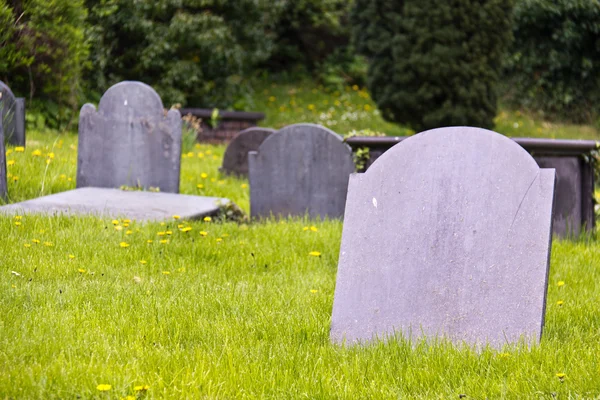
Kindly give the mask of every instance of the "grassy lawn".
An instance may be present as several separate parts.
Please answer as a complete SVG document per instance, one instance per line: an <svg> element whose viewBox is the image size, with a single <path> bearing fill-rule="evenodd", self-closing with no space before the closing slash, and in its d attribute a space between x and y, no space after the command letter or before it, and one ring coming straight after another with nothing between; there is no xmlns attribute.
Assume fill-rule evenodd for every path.
<svg viewBox="0 0 600 400"><path fill-rule="evenodd" d="M343 90L332 91L309 82L294 84L289 83L262 85L257 88L252 102L255 110L265 112L266 116L261 125L278 129L291 123L300 122L309 122L321 124L340 134L344 135L352 131L370 130L384 133L391 136L401 136L413 134L412 130L384 121L366 89L357 86L347 87ZM579 139L600 140L600 130L592 125L578 125L546 122L539 119L532 115L516 110L511 110L505 106L501 106L497 117L494 130L507 136L522 137L541 137L561 139Z"/></svg>
<svg viewBox="0 0 600 400"><path fill-rule="evenodd" d="M300 219L243 224L216 221L200 222L171 221L145 224L89 218L21 216L0 219L0 398L12 399L261 398L460 398L598 398L600 391L600 245L593 239L576 242L555 241L552 250L545 332L540 345L529 349L516 346L478 352L444 343L408 343L399 339L363 347L332 346L328 337L342 224L337 221L311 221ZM12 146L7 149L10 203L75 188L77 136L70 134L28 132L28 147L22 151ZM224 147L201 145L186 149L182 160L181 193L228 197L248 212L248 181L222 176L218 171ZM290 85L265 88L266 125L277 127L309 117L319 118L325 95L319 89L303 98L302 91L295 94L297 107L283 118L275 111L288 101ZM405 130L388 125L364 106L373 103L352 88L339 94L339 102L349 101L361 118L330 126L339 132L368 128L402 135ZM511 112L498 117L499 128L522 120L524 129L532 128L538 136L552 132L558 137L594 137L598 133L589 126L578 136L576 127L548 125ZM328 97L335 107L335 96Z"/></svg>

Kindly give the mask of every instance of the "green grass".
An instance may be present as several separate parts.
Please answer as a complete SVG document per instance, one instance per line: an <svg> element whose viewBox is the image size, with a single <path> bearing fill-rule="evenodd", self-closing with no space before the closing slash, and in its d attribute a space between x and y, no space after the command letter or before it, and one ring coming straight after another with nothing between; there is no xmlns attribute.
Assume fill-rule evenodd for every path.
<svg viewBox="0 0 600 400"><path fill-rule="evenodd" d="M127 398L320 398L457 398L464 393L469 398L599 398L600 390L600 244L592 239L575 242L555 241L552 251L545 330L541 343L531 348L512 347L479 352L446 343L408 343L399 339L362 347L340 347L329 342L329 330L342 223L299 219L246 224L206 222L129 223L120 220L118 230L109 219L25 216L21 218L0 217L0 388L0 399L116 399ZM8 147L10 202L75 188L77 136L65 134L29 132L28 146L22 153ZM203 145L187 151L182 160L181 189L182 193L229 197L248 212L248 181L223 176L217 171L225 147ZM552 126L553 132L569 135L575 132ZM101 384L112 385L105 393L96 388ZM150 389L136 394L135 387L145 385ZM509 122L524 117L506 113ZM541 122L533 121L531 126L544 128ZM361 97L353 89L348 98ZM385 125L362 126L377 130Z"/></svg>
<svg viewBox="0 0 600 400"><path fill-rule="evenodd" d="M389 123L383 119L366 89L357 86L347 87L342 90L333 91L321 86L316 86L308 80L296 84L282 83L263 84L258 86L252 102L255 110L265 112L266 118L260 125L277 129L292 123L308 122L321 124L344 136L352 131L370 130L384 133L391 136L401 136L414 134L410 129ZM524 137L540 137L560 139L579 139L600 140L600 131L592 125L577 125L543 121L531 114L507 108L501 105L494 130L507 136Z"/></svg>

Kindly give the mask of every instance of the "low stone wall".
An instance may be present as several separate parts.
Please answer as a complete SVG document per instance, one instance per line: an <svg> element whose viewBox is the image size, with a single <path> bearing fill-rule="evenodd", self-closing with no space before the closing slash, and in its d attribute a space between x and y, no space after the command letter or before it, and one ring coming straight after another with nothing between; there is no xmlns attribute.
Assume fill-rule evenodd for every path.
<svg viewBox="0 0 600 400"><path fill-rule="evenodd" d="M219 111L217 123L213 128L211 118L213 113L213 109L185 108L180 109L182 116L190 114L202 120L202 132L199 133L198 138L199 142L219 144L222 143L227 143L233 139L240 131L252 127L257 126L258 121L262 120L266 116L262 113L252 112L226 111Z"/></svg>
<svg viewBox="0 0 600 400"><path fill-rule="evenodd" d="M594 173L592 152L597 149L597 142L586 140L564 140L525 138L512 138L534 157L541 168L556 168L556 189L554 206L553 233L560 237L576 236L585 231L591 231L595 226ZM405 137L353 137L346 140L355 152L360 148L368 147L370 157L366 164L365 170L380 156L391 147L407 138Z"/></svg>

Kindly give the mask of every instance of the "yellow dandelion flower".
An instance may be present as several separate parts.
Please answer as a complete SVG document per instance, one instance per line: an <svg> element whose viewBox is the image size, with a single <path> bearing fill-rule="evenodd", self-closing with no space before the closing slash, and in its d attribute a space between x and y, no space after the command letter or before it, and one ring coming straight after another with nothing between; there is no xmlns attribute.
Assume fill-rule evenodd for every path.
<svg viewBox="0 0 600 400"><path fill-rule="evenodd" d="M69 259L75 259L75 255L71 254L68 255Z"/></svg>
<svg viewBox="0 0 600 400"><path fill-rule="evenodd" d="M216 183L216 178L211 178L210 181L214 183L215 181Z"/></svg>
<svg viewBox="0 0 600 400"><path fill-rule="evenodd" d="M244 183L243 185L242 183L240 187L243 189L249 188L248 187L248 185Z"/></svg>
<svg viewBox="0 0 600 400"><path fill-rule="evenodd" d="M311 256L320 257L321 255L321 253L317 251L312 251L308 254Z"/></svg>
<svg viewBox="0 0 600 400"><path fill-rule="evenodd" d="M352 90L356 91L360 90L359 89L358 85L353 85L352 88Z"/></svg>
<svg viewBox="0 0 600 400"><path fill-rule="evenodd" d="M25 242L24 247L29 248L31 247L31 244L30 243L26 243Z"/></svg>
<svg viewBox="0 0 600 400"><path fill-rule="evenodd" d="M162 274L165 275L170 275L170 271L163 271Z"/></svg>
<svg viewBox="0 0 600 400"><path fill-rule="evenodd" d="M53 159L55 158L55 154L52 152L51 152L47 154L47 156L49 159Z"/></svg>
<svg viewBox="0 0 600 400"><path fill-rule="evenodd" d="M173 215L173 219L178 220L181 218L179 215Z"/></svg>
<svg viewBox="0 0 600 400"><path fill-rule="evenodd" d="M307 231L310 229L308 228L310 227L306 226L304 228L303 226L303 231Z"/></svg>
<svg viewBox="0 0 600 400"><path fill-rule="evenodd" d="M202 152L198 152L197 155L198 158L202 158L204 157L204 153Z"/></svg>
<svg viewBox="0 0 600 400"><path fill-rule="evenodd" d="M185 225L183 224L179 224L177 225L178 229L182 229Z"/></svg>
<svg viewBox="0 0 600 400"><path fill-rule="evenodd" d="M147 242L148 243L150 244L154 242L153 241L152 239L148 239Z"/></svg>
<svg viewBox="0 0 600 400"><path fill-rule="evenodd" d="M133 232L134 231L128 230L126 231L126 235L131 235Z"/></svg>
<svg viewBox="0 0 600 400"><path fill-rule="evenodd" d="M83 274L84 272L85 274L86 270L81 268L80 269L79 267L78 272Z"/></svg>
<svg viewBox="0 0 600 400"><path fill-rule="evenodd" d="M96 389L100 391L107 391L111 390L112 386L109 384L101 384L97 385Z"/></svg>
<svg viewBox="0 0 600 400"><path fill-rule="evenodd" d="M122 398L121 400L136 400L136 397L132 395L127 395L127 396Z"/></svg>
<svg viewBox="0 0 600 400"><path fill-rule="evenodd" d="M217 237L216 242L221 242L224 240L222 238L218 238Z"/></svg>
<svg viewBox="0 0 600 400"><path fill-rule="evenodd" d="M129 223L125 223L125 221L122 226L126 228L129 227Z"/></svg>
<svg viewBox="0 0 600 400"><path fill-rule="evenodd" d="M311 226L310 229L311 231L316 232L319 230L314 226Z"/></svg>
<svg viewBox="0 0 600 400"><path fill-rule="evenodd" d="M7 166L12 166L16 164L16 161L14 160L7 160Z"/></svg>
<svg viewBox="0 0 600 400"><path fill-rule="evenodd" d="M123 223L130 224L131 222L131 220L129 219L125 219L124 218Z"/></svg>
<svg viewBox="0 0 600 400"><path fill-rule="evenodd" d="M208 174L207 174L203 172L203 174L202 172L200 176L202 179L206 179L208 176Z"/></svg>
<svg viewBox="0 0 600 400"><path fill-rule="evenodd" d="M510 355L511 354L504 352L497 354L498 358L502 358L505 359L510 357Z"/></svg>
<svg viewBox="0 0 600 400"><path fill-rule="evenodd" d="M203 189L204 187L204 185L202 184L197 184L197 188L199 189Z"/></svg>
<svg viewBox="0 0 600 400"><path fill-rule="evenodd" d="M12 178L14 182L15 182L19 180L19 177L17 176L13 176L13 178Z"/></svg>
<svg viewBox="0 0 600 400"><path fill-rule="evenodd" d="M180 272L185 272L185 267L181 267L180 269L179 267L177 271Z"/></svg>
<svg viewBox="0 0 600 400"><path fill-rule="evenodd" d="M142 265L146 265L147 263L147 261L145 260L140 260L140 262Z"/></svg>
<svg viewBox="0 0 600 400"><path fill-rule="evenodd" d="M186 227L185 227L180 230L183 232L188 232L192 230L192 227L188 227L190 226Z"/></svg>
<svg viewBox="0 0 600 400"><path fill-rule="evenodd" d="M198 233L202 236L207 236L208 234L209 233L205 231L201 231Z"/></svg>
<svg viewBox="0 0 600 400"><path fill-rule="evenodd" d="M558 281L557 284L558 287L564 286L565 284L565 282L563 281Z"/></svg>
<svg viewBox="0 0 600 400"><path fill-rule="evenodd" d="M115 219L116 220L112 220L111 223L114 225L119 225L120 222L119 221Z"/></svg>
<svg viewBox="0 0 600 400"><path fill-rule="evenodd" d="M24 152L25 150L25 148L21 146L17 146L19 147L15 147L14 151L17 152Z"/></svg>
<svg viewBox="0 0 600 400"><path fill-rule="evenodd" d="M37 149L32 152L32 156L37 157L41 156L42 154L41 150Z"/></svg>
<svg viewBox="0 0 600 400"><path fill-rule="evenodd" d="M39 244L40 242L40 240L36 239L32 239L32 242L36 244Z"/></svg>
<svg viewBox="0 0 600 400"><path fill-rule="evenodd" d="M566 374L564 373L556 373L556 377L561 380L564 380L562 379L566 378Z"/></svg>
<svg viewBox="0 0 600 400"><path fill-rule="evenodd" d="M51 247L54 245L50 242L44 242L44 244L43 242L44 246Z"/></svg>
<svg viewBox="0 0 600 400"><path fill-rule="evenodd" d="M204 217L203 221L206 222L211 222L212 220L213 219L209 216L205 216L207 217Z"/></svg>
<svg viewBox="0 0 600 400"><path fill-rule="evenodd" d="M19 221L17 221L13 223L17 226L21 226L23 224Z"/></svg>
<svg viewBox="0 0 600 400"><path fill-rule="evenodd" d="M312 111L316 110L315 109L315 105L313 104L309 104L307 108Z"/></svg>
<svg viewBox="0 0 600 400"><path fill-rule="evenodd" d="M560 300L556 302L557 306L562 306L564 303L564 301Z"/></svg>
<svg viewBox="0 0 600 400"><path fill-rule="evenodd" d="M121 248L126 248L130 246L131 245L126 242L120 242L120 244L119 244Z"/></svg>
<svg viewBox="0 0 600 400"><path fill-rule="evenodd" d="M161 231L156 233L158 234L157 235L159 236L163 236L167 233L163 231Z"/></svg>
<svg viewBox="0 0 600 400"><path fill-rule="evenodd" d="M134 387L134 391L138 392L139 391L146 391L151 387L148 385L139 385Z"/></svg>
<svg viewBox="0 0 600 400"><path fill-rule="evenodd" d="M5 151L5 155L7 156L11 154L13 151L12 149L9 149Z"/></svg>
<svg viewBox="0 0 600 400"><path fill-rule="evenodd" d="M173 232L169 230L165 232L167 235L172 235Z"/></svg>
<svg viewBox="0 0 600 400"><path fill-rule="evenodd" d="M15 218L13 219L18 220L22 220L22 216L21 215L17 215L13 217Z"/></svg>
<svg viewBox="0 0 600 400"><path fill-rule="evenodd" d="M311 289L310 292L312 293L316 293L319 291L315 289Z"/></svg>
<svg viewBox="0 0 600 400"><path fill-rule="evenodd" d="M164 240L160 240L161 245L162 244L166 244L169 243L169 240L167 239L162 239Z"/></svg>

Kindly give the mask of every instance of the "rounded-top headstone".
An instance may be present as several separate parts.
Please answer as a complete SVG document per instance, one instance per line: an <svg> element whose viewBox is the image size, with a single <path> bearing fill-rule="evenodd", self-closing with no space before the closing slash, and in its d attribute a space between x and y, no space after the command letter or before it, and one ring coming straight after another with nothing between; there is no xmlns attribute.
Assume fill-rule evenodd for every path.
<svg viewBox="0 0 600 400"><path fill-rule="evenodd" d="M248 152L257 150L266 138L276 131L274 129L258 127L252 127L241 131L235 136L229 144L224 154L221 171L227 174L231 174L239 176L248 176Z"/></svg>
<svg viewBox="0 0 600 400"><path fill-rule="evenodd" d="M363 174L354 174L350 177L332 316L331 335L333 342L361 342L396 334L412 339L442 337L456 342L497 347L522 340L529 342L539 340L543 326L550 247L555 174L553 169L540 169L530 155L514 141L494 132L478 128L454 127L431 130L406 139L385 153Z"/></svg>
<svg viewBox="0 0 600 400"><path fill-rule="evenodd" d="M145 188L143 189L157 188L161 191L175 193L179 192L182 124L179 110L170 110L165 117L161 99L151 87L141 82L126 81L117 84L108 89L101 99L97 111L93 105L85 104L80 111L77 187L89 187L116 188L123 186Z"/></svg>
<svg viewBox="0 0 600 400"><path fill-rule="evenodd" d="M252 217L287 216L301 216L307 214L312 218L343 218L344 208L349 176L355 169L350 147L334 132L322 126L313 124L296 124L285 127L269 136L261 145L258 151L248 153L251 213Z"/></svg>
<svg viewBox="0 0 600 400"><path fill-rule="evenodd" d="M17 105L16 98L11 90L4 82L0 81L0 118L2 118L4 130L4 139L12 143L12 139L15 134L17 117Z"/></svg>
<svg viewBox="0 0 600 400"><path fill-rule="evenodd" d="M109 115L113 118L117 118L121 116L134 118L163 116L163 104L161 98L154 89L145 83L134 81L124 81L114 85L107 90L102 97L99 103L98 112L104 115Z"/></svg>

